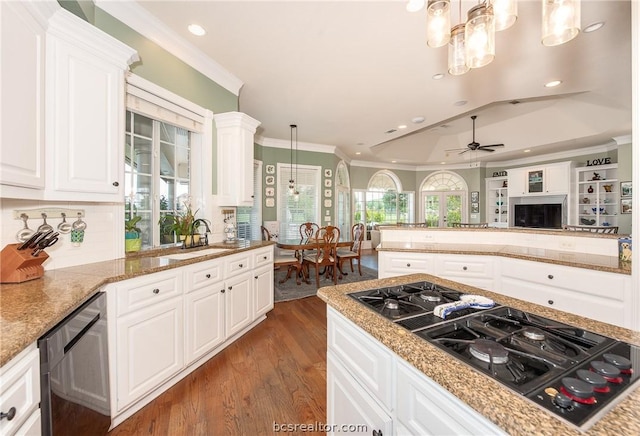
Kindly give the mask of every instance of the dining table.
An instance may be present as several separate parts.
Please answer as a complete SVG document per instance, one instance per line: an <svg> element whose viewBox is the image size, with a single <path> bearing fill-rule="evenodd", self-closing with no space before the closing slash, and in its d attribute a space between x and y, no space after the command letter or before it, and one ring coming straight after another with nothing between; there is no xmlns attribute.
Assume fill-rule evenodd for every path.
<svg viewBox="0 0 640 436"><path fill-rule="evenodd" d="M301 263L305 250L311 251L316 249L317 245L317 240L313 238L302 240L299 238L294 239L284 239L276 241L276 246L281 249L288 250L292 250L300 252L299 258ZM337 248L346 247L351 248L354 241L350 241L338 241ZM305 283L310 284L310 280L306 275L304 269L300 267L300 272L302 279ZM337 267L340 274L339 279L343 275L348 275L346 272L342 271L340 263L338 263ZM323 274L327 271L323 271Z"/></svg>

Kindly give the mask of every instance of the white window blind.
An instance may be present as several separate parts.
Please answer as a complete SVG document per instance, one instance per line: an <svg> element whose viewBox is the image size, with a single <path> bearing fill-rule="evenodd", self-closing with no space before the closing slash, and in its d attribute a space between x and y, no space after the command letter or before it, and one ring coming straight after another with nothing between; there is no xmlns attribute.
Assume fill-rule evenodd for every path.
<svg viewBox="0 0 640 436"><path fill-rule="evenodd" d="M279 239L295 239L300 237L299 228L302 223L313 222L321 226L325 224L321 221L320 202L322 193L321 180L321 167L317 166L299 165L293 168L293 177L299 196L290 195L288 187L292 174L290 166L286 164L278 164L278 208L277 217L280 224Z"/></svg>
<svg viewBox="0 0 640 436"><path fill-rule="evenodd" d="M255 161L254 164L253 205L250 207L238 207L236 219L238 228L238 238L249 240L261 240L262 237L260 228L262 220L262 210L261 206L262 202L262 162Z"/></svg>

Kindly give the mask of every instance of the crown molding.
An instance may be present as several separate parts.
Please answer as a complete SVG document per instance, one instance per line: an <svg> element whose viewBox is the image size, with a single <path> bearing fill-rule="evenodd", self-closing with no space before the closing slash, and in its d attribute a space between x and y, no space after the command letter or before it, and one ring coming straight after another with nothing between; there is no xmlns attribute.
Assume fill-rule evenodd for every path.
<svg viewBox="0 0 640 436"><path fill-rule="evenodd" d="M395 164L391 163L365 161L353 160L350 165L353 167L365 167L370 168L389 169L406 170L411 171L415 171L417 167L412 165Z"/></svg>
<svg viewBox="0 0 640 436"><path fill-rule="evenodd" d="M632 135L630 134L628 135L626 135L613 137L613 139L616 143L618 145L632 144Z"/></svg>
<svg viewBox="0 0 640 436"><path fill-rule="evenodd" d="M615 150L618 148L618 144L613 140L608 143L590 147L541 155L536 155L525 158L496 162L487 162L486 168L496 168L508 166L512 166L536 164L543 161L551 160L575 158L578 151L581 155L593 153L600 153Z"/></svg>
<svg viewBox="0 0 640 436"><path fill-rule="evenodd" d="M334 154L339 156L337 147L329 145L309 143L297 141L298 150L325 153ZM257 136L253 142L265 147L288 149L292 148L290 140L284 140Z"/></svg>
<svg viewBox="0 0 640 436"><path fill-rule="evenodd" d="M102 10L120 21L206 76L238 97L244 83L230 72L187 41L183 37L171 30L150 13L133 1L121 1L95 0L95 5Z"/></svg>

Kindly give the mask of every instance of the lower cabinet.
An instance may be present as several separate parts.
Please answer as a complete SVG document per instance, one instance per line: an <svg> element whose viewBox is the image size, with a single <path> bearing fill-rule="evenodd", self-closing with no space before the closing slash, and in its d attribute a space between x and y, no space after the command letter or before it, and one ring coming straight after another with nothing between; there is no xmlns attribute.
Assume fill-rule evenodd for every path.
<svg viewBox="0 0 640 436"><path fill-rule="evenodd" d="M218 282L187 294L185 298L185 329L185 364L190 364L225 341L224 326L225 313L224 296L224 282Z"/></svg>
<svg viewBox="0 0 640 436"><path fill-rule="evenodd" d="M274 270L272 262L270 265L254 269L254 315L256 318L265 314L274 308Z"/></svg>
<svg viewBox="0 0 640 436"><path fill-rule="evenodd" d="M0 419L0 435L23 435L36 436L41 434L40 418L41 416L39 406L40 398L39 351L35 343L33 343L3 366L0 371L0 413L12 415L10 420L8 416Z"/></svg>
<svg viewBox="0 0 640 436"><path fill-rule="evenodd" d="M394 276L418 273L432 273L433 269L433 255L426 253L394 252L390 252L380 251L378 255L379 268L378 273L378 278L386 278Z"/></svg>
<svg viewBox="0 0 640 436"><path fill-rule="evenodd" d="M250 323L253 319L252 277L250 273L244 273L225 281L225 328L226 336L229 337L240 331Z"/></svg>
<svg viewBox="0 0 640 436"><path fill-rule="evenodd" d="M329 428L336 434L350 430L358 434L382 436L395 434L404 435L480 434L506 435L501 429L402 359L367 333L332 308L328 306L327 415Z"/></svg>
<svg viewBox="0 0 640 436"><path fill-rule="evenodd" d="M184 365L183 310L183 302L182 297L176 297L164 302L158 303L148 308L136 311L119 319L117 323L117 357L116 362L118 411L122 409L149 392L180 371Z"/></svg>
<svg viewBox="0 0 640 436"><path fill-rule="evenodd" d="M452 280L465 284L487 290L494 290L494 258L491 256L434 254L434 274L444 278Z"/></svg>
<svg viewBox="0 0 640 436"><path fill-rule="evenodd" d="M329 434L339 434L346 433L360 435L393 435L393 422L391 417L357 381L330 351L327 356L327 414L328 422L331 426Z"/></svg>

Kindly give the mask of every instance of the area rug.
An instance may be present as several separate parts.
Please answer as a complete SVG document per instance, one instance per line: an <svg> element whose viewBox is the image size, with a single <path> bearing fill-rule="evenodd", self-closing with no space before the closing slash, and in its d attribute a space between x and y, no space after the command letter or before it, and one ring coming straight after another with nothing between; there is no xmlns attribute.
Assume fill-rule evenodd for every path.
<svg viewBox="0 0 640 436"><path fill-rule="evenodd" d="M277 302L293 300L310 296L316 295L317 291L315 277L313 269L311 270L312 276L310 285L303 282L298 286L293 276L283 284L277 282L286 276L286 268L284 271L276 270L274 272L275 277L274 296L274 301ZM362 266L362 276L360 276L357 269L357 265L354 265L354 273L351 272L347 263L344 267L348 274L338 281L338 285L342 284L374 279L378 278L377 270L375 270ZM333 280L320 276L320 287L329 286L334 286Z"/></svg>

